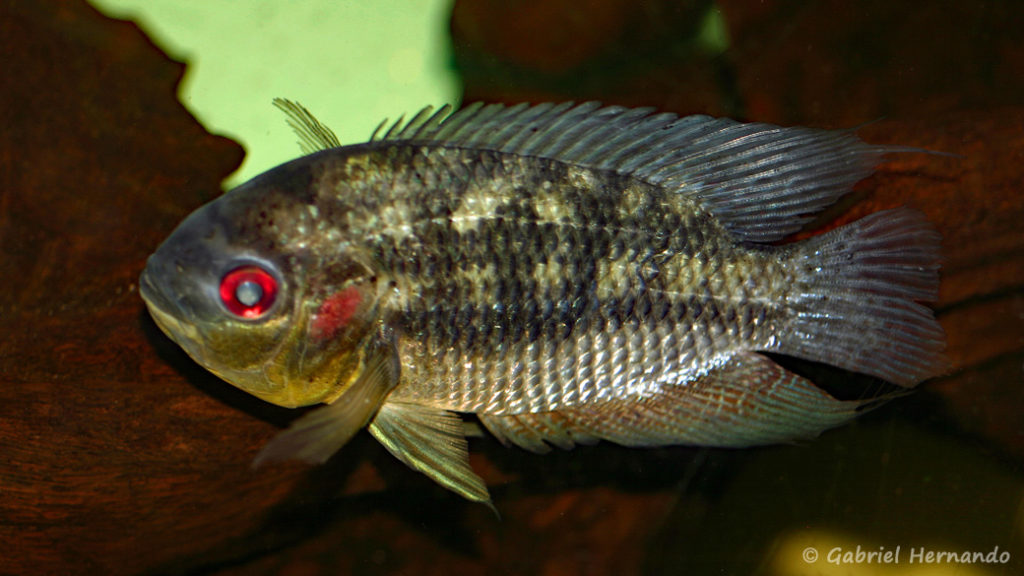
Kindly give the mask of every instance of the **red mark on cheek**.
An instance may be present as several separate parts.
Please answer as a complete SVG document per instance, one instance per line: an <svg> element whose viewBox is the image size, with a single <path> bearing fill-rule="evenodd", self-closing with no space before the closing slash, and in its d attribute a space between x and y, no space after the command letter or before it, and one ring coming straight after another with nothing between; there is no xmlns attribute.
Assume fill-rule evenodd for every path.
<svg viewBox="0 0 1024 576"><path fill-rule="evenodd" d="M312 336L318 339L328 339L333 337L340 329L344 327L356 311L361 299L361 295L356 287L350 287L328 297L313 316L311 330Z"/></svg>

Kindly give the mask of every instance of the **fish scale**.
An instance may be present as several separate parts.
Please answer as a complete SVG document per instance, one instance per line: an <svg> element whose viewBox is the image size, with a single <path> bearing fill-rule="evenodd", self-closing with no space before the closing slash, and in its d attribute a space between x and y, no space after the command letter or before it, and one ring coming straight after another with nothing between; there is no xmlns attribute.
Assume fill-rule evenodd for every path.
<svg viewBox="0 0 1024 576"><path fill-rule="evenodd" d="M302 107L279 100L310 154L269 171L194 212L148 260L139 289L157 325L202 365L238 387L279 406L325 405L297 419L263 449L255 462L292 458L321 463L364 427L401 461L468 499L490 503L487 488L469 465L461 413L473 413L498 440L537 452L606 440L633 447L678 444L742 447L813 436L890 397L839 400L760 353L773 352L831 364L910 387L945 370L944 335L925 302L936 299L940 237L920 214L908 209L886 210L802 242L774 245L847 192L887 154L914 150L865 144L850 132L792 128L585 103L425 109L408 122L385 125L365 144L344 147Z"/></svg>
<svg viewBox="0 0 1024 576"><path fill-rule="evenodd" d="M625 237L631 255L670 251L668 238L689 238L686 227L671 232L652 226L652 222L620 221L629 216L610 203L585 205L572 201L588 192L573 188L563 195L561 213L566 214L560 222L544 222L554 228L548 239L535 235L539 210L519 193L506 193L509 200L494 207L493 218L479 220L480 241L464 244L449 230L437 232L439 228L453 228L451 224L409 222L417 242L381 253L402 254L416 261L436 262L425 270L442 270L444 274L436 277L428 272L399 282L403 285L418 285L420 297L402 310L398 326L413 339L430 343L418 349L421 358L436 358L444 351L465 351L438 363L442 366L484 366L492 361L496 342L466 338L460 326L484 325L513 351L538 338L567 338L574 324L613 320L618 324L631 324L631 320L647 321L646 317L691 292L698 286L656 284L664 294L675 293L675 297L642 294L655 278L640 281L637 263L626 259L607 261L611 245ZM395 389L396 400L411 395L442 408L473 412L486 405L488 411L534 411L572 404L565 399L579 396L575 387L581 378L568 368L542 373L535 382L511 380L493 372L485 372L478 378L468 378L458 371L418 376L416 371L408 373L408 382ZM537 267L559 259L564 278L578 278L566 294L575 307L582 307L585 312L566 311L559 322L570 330L561 330L527 311L554 306L552 285L535 282ZM538 250L518 252L519 257L498 258L494 276L476 280L488 286L490 290L474 290L470 279L460 271L461 261L494 260L495 254L506 253L510 239L539 238ZM622 273L601 298L596 297L599 273L592 268L596 262L604 262L609 270ZM585 343L566 350L556 345L544 347L552 358L572 359L590 346ZM507 406L487 395L486 388L522 390ZM487 297L476 303L478 314L459 317L470 294ZM535 364L543 360L509 352L501 362ZM432 397L407 390L425 380L438 390ZM524 175L551 171L531 168L529 159L522 159ZM467 398L459 388L482 389L481 396ZM643 367L645 359L636 355L624 361ZM506 175L485 174L486 184ZM498 305L507 314L486 314ZM423 363L410 358L402 365L417 366ZM610 240L608 230L623 230ZM464 194L474 195L472 181ZM649 322L658 323L664 319L655 315ZM451 397L465 398L464 403L450 401ZM382 261L382 270L389 270L388 261ZM662 218L674 225L679 219ZM657 379L648 369L643 375ZM556 389L567 398L550 393ZM610 381L605 384L615 387L618 382Z"/></svg>
<svg viewBox="0 0 1024 576"><path fill-rule="evenodd" d="M613 181L617 178L601 174L581 179L579 169L563 169L562 181L551 179L558 170L531 166L544 160L522 158L517 166L501 163L502 174L478 174L462 192L470 196L502 179L526 183L531 175L542 174L549 184L544 203L560 202L558 222L540 222L536 197L509 190L488 190L504 201L493 204L489 216L477 219L479 237L468 243L452 232L453 222L409 222L416 242L396 242L399 248L379 252L434 264L429 269L443 271L439 275L426 272L398 280L402 286L416 286L418 297L396 313L396 324L409 339L423 343L402 360L406 378L391 395L396 401L414 400L449 410L498 414L547 411L575 405L580 399L625 397L680 379L671 373L663 374L663 356L691 359L690 374L698 374L718 356L738 345L741 332L747 334L746 346L757 346L770 336L739 325L735 307L745 309L747 296L738 291L717 296L707 282L709 276L720 290L724 284L706 264L737 250L711 219L647 210L644 216L622 208L627 199L583 202L595 193L580 187L593 180ZM574 362L594 350L595 334L614 336L619 331L629 354L605 358L605 365L591 366ZM667 321L682 335L692 330L710 337L691 341L694 350L650 344L652 329ZM736 270L734 276L764 275L770 266L758 263L756 253L747 250L749 271ZM559 267L557 282L536 282L538 268ZM537 237L538 243L520 243L536 249L508 253L511 240ZM662 258L657 273L642 273L643 263L657 253ZM466 268L493 262L492 275L466 274ZM484 338L466 338L464 326L485 326ZM560 359L564 366L544 369L546 358ZM509 377L508 365L524 366L517 377ZM563 313L546 317L531 311L546 309ZM780 312L761 306L756 317ZM621 188L643 186L618 178ZM610 258L614 245L619 245L619 258ZM648 190L645 198L656 198L658 190ZM684 312L665 318L673 307ZM586 396L580 393L581 385L592 388ZM630 366L630 373L622 374L619 366ZM544 225L546 234L538 234L538 224ZM393 269L385 259L380 269ZM469 375L459 367L475 367ZM699 246L687 238L703 239ZM718 234L718 242L705 241ZM685 312L698 311L692 319Z"/></svg>

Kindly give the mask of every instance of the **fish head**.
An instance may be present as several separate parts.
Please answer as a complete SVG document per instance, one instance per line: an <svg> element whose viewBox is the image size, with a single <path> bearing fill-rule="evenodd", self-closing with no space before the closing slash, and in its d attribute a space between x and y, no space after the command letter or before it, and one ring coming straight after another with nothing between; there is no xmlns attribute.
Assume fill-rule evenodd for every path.
<svg viewBox="0 0 1024 576"><path fill-rule="evenodd" d="M377 282L370 260L336 232L324 233L310 167L299 162L272 170L197 209L182 222L148 260L140 279L140 292L156 324L200 365L238 388L279 406L294 407L332 401L356 381L365 363L366 347L376 322Z"/></svg>

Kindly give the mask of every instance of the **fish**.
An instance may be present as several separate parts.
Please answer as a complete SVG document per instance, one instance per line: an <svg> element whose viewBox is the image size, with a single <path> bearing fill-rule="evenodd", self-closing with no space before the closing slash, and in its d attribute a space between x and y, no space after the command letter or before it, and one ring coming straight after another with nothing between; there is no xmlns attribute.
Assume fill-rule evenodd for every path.
<svg viewBox="0 0 1024 576"><path fill-rule="evenodd" d="M477 422L501 443L538 453L607 441L629 447L684 445L735 448L808 440L878 404L880 398L840 399L772 359L773 354L807 360L885 380L902 392L947 370L944 332L927 304L938 299L941 237L921 212L905 207L884 210L800 241L786 241L893 154L917 149L868 144L851 131L779 126L586 102L426 108L410 119L382 123L366 143L345 146L302 105L275 98L299 136L304 155L270 170L194 210L149 257L140 278L140 293L155 323L196 362L229 383L267 402L290 408L319 405L296 419L263 448L254 464L290 459L320 464L364 428L399 460L464 498L493 506L488 488L468 463L467 433Z"/></svg>

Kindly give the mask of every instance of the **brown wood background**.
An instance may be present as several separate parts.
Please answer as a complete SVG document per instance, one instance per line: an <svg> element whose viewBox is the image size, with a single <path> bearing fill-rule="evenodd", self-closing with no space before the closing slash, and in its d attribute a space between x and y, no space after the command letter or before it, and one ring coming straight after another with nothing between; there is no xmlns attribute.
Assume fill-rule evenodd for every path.
<svg viewBox="0 0 1024 576"><path fill-rule="evenodd" d="M946 258L939 310L955 371L922 386L919 392L807 445L743 451L628 450L606 445L540 457L502 448L490 438L472 442L473 462L491 484L501 521L484 508L463 502L397 462L363 434L325 466L279 465L253 471L249 466L258 448L295 415L239 393L193 365L147 318L134 285L146 257L186 214L218 193L218 182L241 161L239 146L206 133L173 97L184 68L161 54L133 24L105 19L83 2L10 0L0 3L0 518L0 574L660 574L779 573L768 560L783 536L795 529L829 529L885 545L942 544L959 549L1010 549L1012 564L987 568L995 575L1024 569L1024 173L1024 10L1015 2L720 1L733 43L725 55L704 54L691 39L705 2L603 0L586 3L541 0L458 2L451 21L458 65L466 81L466 98L510 101L585 99L777 122L846 127L885 118L860 130L865 139L956 153L959 157L912 155L897 157L831 214L845 221L884 207L908 204L924 210L943 232ZM268 105L268 122L282 121Z"/></svg>

